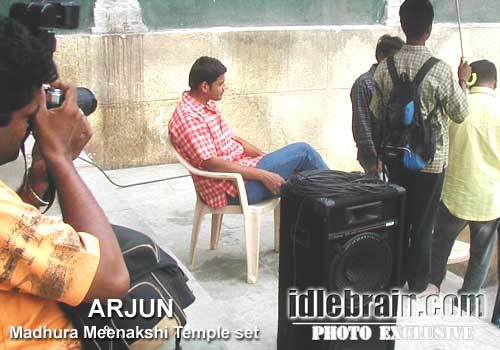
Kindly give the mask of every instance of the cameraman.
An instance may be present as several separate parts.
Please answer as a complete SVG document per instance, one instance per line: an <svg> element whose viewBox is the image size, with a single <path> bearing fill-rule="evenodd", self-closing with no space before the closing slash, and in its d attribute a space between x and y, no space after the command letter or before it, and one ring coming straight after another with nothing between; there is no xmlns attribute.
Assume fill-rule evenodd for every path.
<svg viewBox="0 0 500 350"><path fill-rule="evenodd" d="M0 349L80 349L79 339L60 339L61 330L73 328L59 308L57 301L72 305L95 299L117 298L127 293L129 282L129 276L115 235L105 215L75 169L73 161L91 137L90 127L76 103L76 89L60 82L53 85L65 91L65 101L60 108L47 110L44 91L41 87L47 70L55 67L51 56L31 33L22 25L9 18L0 17L0 166L16 159L31 129L36 140L33 152L32 163L24 180L24 184L17 193L0 181L0 309ZM64 223L42 215L38 208L46 203L44 197L48 187L49 173L57 191ZM52 331L51 336L40 339L11 339L12 327L22 327L23 331L40 329Z"/></svg>

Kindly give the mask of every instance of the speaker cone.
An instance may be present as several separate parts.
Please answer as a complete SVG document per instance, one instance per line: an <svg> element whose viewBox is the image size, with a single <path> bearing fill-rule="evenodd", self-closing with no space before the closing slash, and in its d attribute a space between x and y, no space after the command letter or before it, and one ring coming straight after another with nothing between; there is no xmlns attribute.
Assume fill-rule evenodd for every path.
<svg viewBox="0 0 500 350"><path fill-rule="evenodd" d="M383 290L389 286L391 276L393 260L392 250L383 235L371 232L365 232L352 238L344 244L331 262L330 267L330 289L342 291L347 288L359 293L372 291Z"/></svg>

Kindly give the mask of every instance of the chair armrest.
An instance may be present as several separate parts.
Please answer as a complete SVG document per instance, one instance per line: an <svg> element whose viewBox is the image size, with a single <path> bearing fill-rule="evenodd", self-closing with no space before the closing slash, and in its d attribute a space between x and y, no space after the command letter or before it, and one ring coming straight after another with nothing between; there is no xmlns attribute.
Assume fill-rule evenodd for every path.
<svg viewBox="0 0 500 350"><path fill-rule="evenodd" d="M238 193L240 198L240 202L242 206L244 212L246 211L248 206L248 201L244 181L242 175L238 173L213 172L209 172L196 169L196 171L190 171L194 175L201 176L216 179L220 179L232 181L236 182Z"/></svg>
<svg viewBox="0 0 500 350"><path fill-rule="evenodd" d="M239 173L215 172L211 172L202 170L195 167L185 160L177 151L173 145L169 137L168 141L175 155L179 161L188 171L192 175L200 176L209 178L236 181L238 191L243 212L246 212L248 207L248 202L244 183L243 178Z"/></svg>
<svg viewBox="0 0 500 350"><path fill-rule="evenodd" d="M222 179L233 180L242 179L242 178L241 174L237 173L217 172L213 172L205 171L197 169L190 169L189 172L194 175L211 178L218 179Z"/></svg>

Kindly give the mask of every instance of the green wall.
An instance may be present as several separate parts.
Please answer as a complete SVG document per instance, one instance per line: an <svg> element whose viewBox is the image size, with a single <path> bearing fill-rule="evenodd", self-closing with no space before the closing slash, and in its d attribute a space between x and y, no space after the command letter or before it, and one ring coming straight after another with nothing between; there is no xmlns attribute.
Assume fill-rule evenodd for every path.
<svg viewBox="0 0 500 350"><path fill-rule="evenodd" d="M140 0L145 24L151 29L166 28L198 28L220 26L238 26L299 25L315 25L372 24L377 23L383 13L384 0ZM500 22L500 0L460 0L462 22ZM456 22L456 13L455 0L433 0L436 22Z"/></svg>
<svg viewBox="0 0 500 350"><path fill-rule="evenodd" d="M462 22L487 22L496 23L500 22L500 0L459 0L461 18ZM436 22L457 22L456 11L456 4L455 0L434 0L433 3L435 11L435 18Z"/></svg>
<svg viewBox="0 0 500 350"><path fill-rule="evenodd" d="M379 0L232 0L140 0L145 24L151 29L164 28L192 28L222 26L258 26L281 25L320 25L343 24L374 24L382 14L384 1Z"/></svg>
<svg viewBox="0 0 500 350"><path fill-rule="evenodd" d="M377 23L383 13L384 0L139 0L142 10L144 23L151 29L182 28L201 28L219 26L267 26L290 25L313 25L372 24ZM460 0L461 13L463 22L500 22L500 0ZM455 0L433 0L435 11L436 22L456 22ZM77 31L88 32L93 25L93 8L95 0L80 0L81 8L80 27ZM0 0L0 14L7 15L9 7L15 0Z"/></svg>

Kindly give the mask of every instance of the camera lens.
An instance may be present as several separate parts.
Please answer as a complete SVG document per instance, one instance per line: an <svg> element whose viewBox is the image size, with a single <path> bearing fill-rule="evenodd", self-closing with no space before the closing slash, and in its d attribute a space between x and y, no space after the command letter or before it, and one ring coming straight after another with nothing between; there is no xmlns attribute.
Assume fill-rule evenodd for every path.
<svg viewBox="0 0 500 350"><path fill-rule="evenodd" d="M77 90L77 102L79 107L87 117L88 115L92 114L96 109L98 103L95 95L94 92L87 88L83 87L78 87Z"/></svg>

